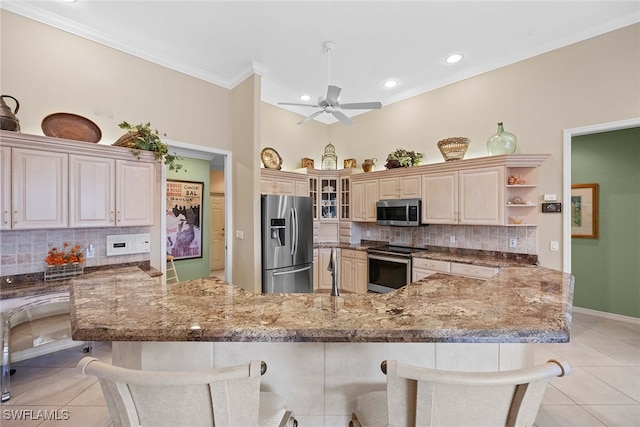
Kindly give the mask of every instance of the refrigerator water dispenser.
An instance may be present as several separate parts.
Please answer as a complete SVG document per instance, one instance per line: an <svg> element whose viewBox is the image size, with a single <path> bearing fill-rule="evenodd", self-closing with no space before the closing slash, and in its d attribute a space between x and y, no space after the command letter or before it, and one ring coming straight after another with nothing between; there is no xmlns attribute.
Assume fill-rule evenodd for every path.
<svg viewBox="0 0 640 427"><path fill-rule="evenodd" d="M281 218L272 218L270 221L270 234L271 238L270 245L271 247L280 246L284 246L286 242L285 241L285 219Z"/></svg>

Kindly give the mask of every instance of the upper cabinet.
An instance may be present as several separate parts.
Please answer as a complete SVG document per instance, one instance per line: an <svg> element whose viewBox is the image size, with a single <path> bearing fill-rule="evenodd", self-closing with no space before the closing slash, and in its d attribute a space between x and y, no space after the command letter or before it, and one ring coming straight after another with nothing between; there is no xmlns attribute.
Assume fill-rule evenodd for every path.
<svg viewBox="0 0 640 427"><path fill-rule="evenodd" d="M433 172L425 171L422 175L422 222L426 224L504 225L537 225L537 171L539 166L549 155L502 155L457 162L434 168ZM510 177L520 177L520 184L508 184Z"/></svg>
<svg viewBox="0 0 640 427"><path fill-rule="evenodd" d="M293 196L309 196L309 184L307 176L303 174L263 168L261 171L260 189L262 194L290 195Z"/></svg>
<svg viewBox="0 0 640 427"><path fill-rule="evenodd" d="M11 153L12 159L11 165L12 171L11 199L12 203L11 215L12 229L29 229L62 228L68 227L68 154L64 153L41 152L37 150L13 148Z"/></svg>
<svg viewBox="0 0 640 427"><path fill-rule="evenodd" d="M116 226L138 226L153 225L154 199L154 192L148 190L155 187L155 171L154 164L144 163L134 161L116 160Z"/></svg>
<svg viewBox="0 0 640 427"><path fill-rule="evenodd" d="M458 171L458 223L464 225L468 224L485 225L502 225L504 221L504 211L502 207L504 204L504 168L499 166L474 169L464 170Z"/></svg>
<svg viewBox="0 0 640 427"><path fill-rule="evenodd" d="M70 206L70 227L103 227L115 225L115 159L99 158L88 156L70 155L69 168L70 172L69 176L70 194L69 202Z"/></svg>
<svg viewBox="0 0 640 427"><path fill-rule="evenodd" d="M406 176L382 178L379 179L379 200L390 199L421 198L421 178L419 172L411 175Z"/></svg>
<svg viewBox="0 0 640 427"><path fill-rule="evenodd" d="M376 222L376 203L379 199L378 194L378 179L369 180L353 179L351 186L352 216L352 221L363 222Z"/></svg>
<svg viewBox="0 0 640 427"><path fill-rule="evenodd" d="M139 159L135 159L128 149L53 138L42 137L2 131L0 135L2 160L2 229L78 228L114 226L153 226L156 213L156 162L151 153L142 152Z"/></svg>
<svg viewBox="0 0 640 427"><path fill-rule="evenodd" d="M0 189L1 193L0 204L0 210L1 216L0 229L3 230L11 229L12 216L11 207L11 148L7 147L0 147Z"/></svg>
<svg viewBox="0 0 640 427"><path fill-rule="evenodd" d="M499 225L503 224L504 204L503 167L496 166L492 167L427 174L423 174L422 179L423 197L422 222L428 224L452 224Z"/></svg>
<svg viewBox="0 0 640 427"><path fill-rule="evenodd" d="M87 227L122 226L141 226L152 225L155 200L155 194L148 188L154 188L155 174L154 165L149 163L140 163L134 160L118 160L86 156L70 155L69 199L70 205L70 227L82 228Z"/></svg>

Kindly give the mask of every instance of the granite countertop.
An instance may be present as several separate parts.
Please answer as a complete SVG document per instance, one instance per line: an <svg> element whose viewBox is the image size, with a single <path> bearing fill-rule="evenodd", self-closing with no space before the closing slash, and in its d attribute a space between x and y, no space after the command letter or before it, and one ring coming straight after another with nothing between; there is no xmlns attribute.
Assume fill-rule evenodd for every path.
<svg viewBox="0 0 640 427"><path fill-rule="evenodd" d="M74 340L121 341L328 342L442 342L487 343L568 342L573 292L573 279L570 274L530 265L525 266L505 266L492 279L482 280L442 274L436 274L388 294L345 294L335 298L325 294L254 294L215 278L194 280L170 285L159 285L138 269L133 267L87 274L71 281L71 320Z"/></svg>
<svg viewBox="0 0 640 427"><path fill-rule="evenodd" d="M69 286L72 279L67 279L51 281L45 281L42 272L15 276L3 277L0 281L0 300L13 298L17 298L69 291ZM151 277L155 277L162 276L162 272L150 266L149 260L144 262L127 263L108 266L98 266L85 268L85 274L92 272L104 270L112 270L115 268L134 266L138 267Z"/></svg>

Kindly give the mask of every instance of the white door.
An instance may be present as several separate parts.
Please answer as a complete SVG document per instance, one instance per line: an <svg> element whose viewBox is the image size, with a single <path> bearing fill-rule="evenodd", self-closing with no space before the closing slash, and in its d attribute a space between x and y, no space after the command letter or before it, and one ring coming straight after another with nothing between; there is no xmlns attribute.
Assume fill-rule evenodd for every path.
<svg viewBox="0 0 640 427"><path fill-rule="evenodd" d="M225 204L224 195L210 195L210 270L221 270L225 268L225 215Z"/></svg>

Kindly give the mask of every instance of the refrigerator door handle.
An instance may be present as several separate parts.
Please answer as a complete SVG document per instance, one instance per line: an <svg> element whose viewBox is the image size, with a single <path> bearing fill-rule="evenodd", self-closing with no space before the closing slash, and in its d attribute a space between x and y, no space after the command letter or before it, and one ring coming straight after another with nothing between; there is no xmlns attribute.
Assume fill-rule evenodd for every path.
<svg viewBox="0 0 640 427"><path fill-rule="evenodd" d="M308 266L306 267L294 270L283 272L273 272L272 274L273 276L277 276L291 274L300 272L308 270L312 267L310 266Z"/></svg>
<svg viewBox="0 0 640 427"><path fill-rule="evenodd" d="M297 256L299 244L299 225L298 212L297 208L293 208L295 216L295 253Z"/></svg>
<svg viewBox="0 0 640 427"><path fill-rule="evenodd" d="M295 249L296 243L296 226L295 213L295 209L291 208L290 214L291 222L291 255L292 257L295 253L296 247Z"/></svg>

